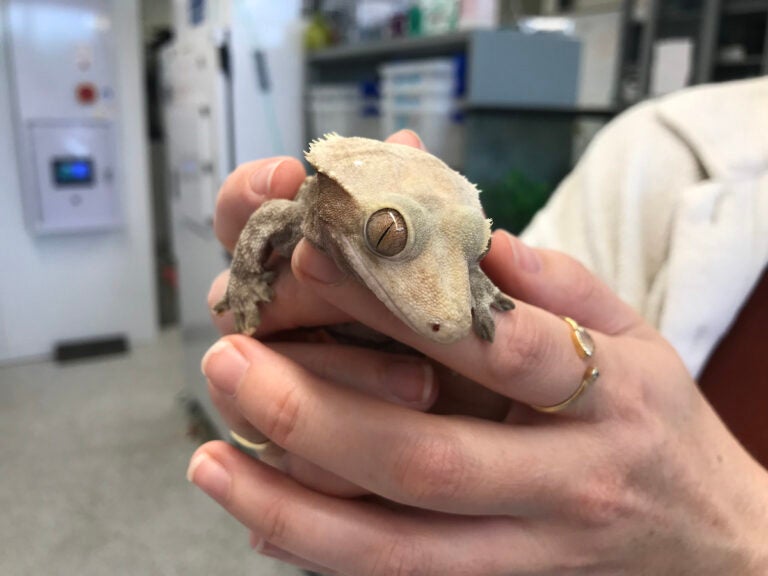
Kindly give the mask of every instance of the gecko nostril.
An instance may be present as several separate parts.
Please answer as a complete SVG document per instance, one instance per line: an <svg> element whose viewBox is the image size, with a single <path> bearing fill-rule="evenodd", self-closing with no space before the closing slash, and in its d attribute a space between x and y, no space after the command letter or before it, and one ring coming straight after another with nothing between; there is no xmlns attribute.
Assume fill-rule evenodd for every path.
<svg viewBox="0 0 768 576"><path fill-rule="evenodd" d="M434 323L430 325L433 332L439 332L441 328L441 325L438 323Z"/></svg>

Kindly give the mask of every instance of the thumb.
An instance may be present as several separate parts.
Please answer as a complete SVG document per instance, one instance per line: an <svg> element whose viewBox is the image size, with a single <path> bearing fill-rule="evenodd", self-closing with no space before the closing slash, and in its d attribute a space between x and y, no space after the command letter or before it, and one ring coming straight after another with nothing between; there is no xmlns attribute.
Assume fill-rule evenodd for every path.
<svg viewBox="0 0 768 576"><path fill-rule="evenodd" d="M620 298L604 283L573 258L561 252L529 247L520 240L507 232L498 230L494 234L490 251L481 264L486 273L501 290L513 297L558 315L571 317L579 323L607 334L620 334L647 330L647 326L641 316Z"/></svg>
<svg viewBox="0 0 768 576"><path fill-rule="evenodd" d="M411 130L407 129L403 129L389 136L386 140L386 142L406 145L423 150L426 150L425 146L419 136Z"/></svg>

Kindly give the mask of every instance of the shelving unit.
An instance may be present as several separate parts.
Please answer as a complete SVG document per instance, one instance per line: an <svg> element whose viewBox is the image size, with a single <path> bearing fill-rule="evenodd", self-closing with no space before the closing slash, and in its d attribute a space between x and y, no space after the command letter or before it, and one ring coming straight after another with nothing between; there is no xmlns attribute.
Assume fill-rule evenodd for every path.
<svg viewBox="0 0 768 576"><path fill-rule="evenodd" d="M526 35L515 30L461 32L435 37L423 37L383 41L331 48L306 55L306 84L356 82L376 79L379 65L394 61L415 60L433 57L461 57L465 63L463 79L465 87L462 103L464 146L458 168L485 191L483 201L489 215L498 226L517 231L527 223L528 218L570 170L574 119L583 116L611 117L614 110L576 108L580 49L578 41L557 35ZM521 207L516 198L526 186L535 192L528 196L539 195L535 206ZM512 180L516 191L504 187Z"/></svg>
<svg viewBox="0 0 768 576"><path fill-rule="evenodd" d="M463 57L466 61L466 102L468 106L482 105L517 106L536 109L567 108L574 106L578 76L579 46L577 41L558 35L530 35L511 30L462 32L433 37L407 38L336 47L308 54L306 60L308 83L356 81L375 79L379 65L389 62L451 56Z"/></svg>
<svg viewBox="0 0 768 576"><path fill-rule="evenodd" d="M658 40L683 37L693 39L695 52L690 85L719 81L742 79L768 74L768 0L679 0L673 1L649 0L646 5L647 12L642 23L629 16L625 21L624 31L625 47L617 82L618 106L624 108L650 95L650 81L653 64L653 48ZM739 45L744 51L735 58L723 57L721 50ZM634 14L636 0L625 0L623 9L626 14ZM635 90L626 90L633 85Z"/></svg>
<svg viewBox="0 0 768 576"><path fill-rule="evenodd" d="M440 36L407 38L383 40L333 47L316 52L312 52L307 55L307 63L311 66L321 66L325 64L335 64L341 61L345 62L379 60L408 57L419 58L465 52L472 38L472 34L468 32L456 32Z"/></svg>

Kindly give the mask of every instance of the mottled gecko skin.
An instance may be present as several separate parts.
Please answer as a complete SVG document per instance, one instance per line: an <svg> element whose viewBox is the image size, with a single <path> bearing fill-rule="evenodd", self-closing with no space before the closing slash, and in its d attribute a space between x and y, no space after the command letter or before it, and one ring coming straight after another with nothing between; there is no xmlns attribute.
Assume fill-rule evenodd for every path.
<svg viewBox="0 0 768 576"><path fill-rule="evenodd" d="M263 267L272 250L288 258L302 236L330 255L338 266L366 285L395 315L417 333L436 342L451 343L468 335L472 327L480 338L493 341L494 331L493 309L504 311L514 308L512 300L497 289L478 265L490 246L491 224L483 215L477 188L434 156L416 148L361 138L346 138L333 134L312 143L306 157L318 173L306 179L294 200L268 200L251 216L236 245L226 296L213 308L218 313L233 310L237 332L253 335L259 323L259 303L271 301L273 273Z"/></svg>

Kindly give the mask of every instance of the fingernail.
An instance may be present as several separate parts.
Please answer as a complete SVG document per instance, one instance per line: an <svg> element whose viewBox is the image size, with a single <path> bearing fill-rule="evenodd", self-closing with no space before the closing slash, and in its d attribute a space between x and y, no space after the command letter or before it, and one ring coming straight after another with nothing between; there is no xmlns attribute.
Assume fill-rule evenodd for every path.
<svg viewBox="0 0 768 576"><path fill-rule="evenodd" d="M229 491L231 483L231 477L229 473L218 461L211 457L207 453L203 452L196 455L190 462L187 472L187 479L201 489L212 498L218 502L222 502L226 501Z"/></svg>
<svg viewBox="0 0 768 576"><path fill-rule="evenodd" d="M284 163L286 159L277 159L272 162L260 167L251 174L249 178L249 184L253 193L262 198L270 198L272 194L271 186L273 177L280 165Z"/></svg>
<svg viewBox="0 0 768 576"><path fill-rule="evenodd" d="M254 550L261 555L270 557L279 560L286 560L292 556L284 550L271 544L263 539L259 539L253 546Z"/></svg>
<svg viewBox="0 0 768 576"><path fill-rule="evenodd" d="M254 531L250 531L249 537L249 541L251 548L257 551L259 550L261 545L264 540L259 534Z"/></svg>
<svg viewBox="0 0 768 576"><path fill-rule="evenodd" d="M388 364L385 375L389 389L397 398L410 403L422 403L427 401L431 396L433 385L433 369L431 364L419 361L398 361Z"/></svg>
<svg viewBox="0 0 768 576"><path fill-rule="evenodd" d="M218 340L206 353L201 362L201 370L210 382L219 390L229 395L235 395L240 382L249 366L248 360L227 340Z"/></svg>
<svg viewBox="0 0 768 576"><path fill-rule="evenodd" d="M541 268L541 261L537 251L523 243L520 239L510 234L507 234L514 256L514 264L520 269L529 273L537 273Z"/></svg>
<svg viewBox="0 0 768 576"><path fill-rule="evenodd" d="M414 131L406 128L399 131L398 134L404 133L406 134L410 134L418 143L418 148L422 150L425 150L425 146L420 136Z"/></svg>
<svg viewBox="0 0 768 576"><path fill-rule="evenodd" d="M326 284L336 284L340 282L345 278L345 274L339 269L331 258L322 252L315 250L309 255L306 250L302 250L297 254L298 260L297 265L300 270L308 276L321 283Z"/></svg>
<svg viewBox="0 0 768 576"><path fill-rule="evenodd" d="M251 533L250 542L251 548L258 553L260 553L265 543L264 539L254 533Z"/></svg>

